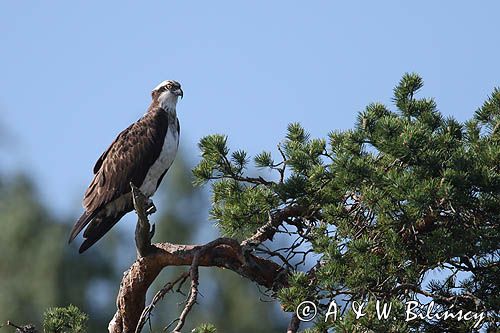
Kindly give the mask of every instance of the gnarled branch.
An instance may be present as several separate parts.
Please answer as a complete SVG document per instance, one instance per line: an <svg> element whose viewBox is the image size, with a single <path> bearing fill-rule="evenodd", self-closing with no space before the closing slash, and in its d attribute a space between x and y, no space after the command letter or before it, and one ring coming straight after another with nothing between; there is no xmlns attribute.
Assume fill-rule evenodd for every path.
<svg viewBox="0 0 500 333"><path fill-rule="evenodd" d="M185 307L179 318L174 331L180 330L184 324L185 318L196 301L198 281L198 266L205 266L226 268L270 290L276 291L288 285L288 271L277 263L254 255L251 250L256 246L266 240L271 239L279 226L289 217L300 215L301 208L297 206L290 206L270 215L269 221L251 237L240 244L236 240L228 238L219 238L204 245L179 245L168 243L151 244L152 233L148 219L148 204L154 207L140 191L140 190L131 184L134 204L138 217L136 232L136 243L138 258L132 266L124 273L117 299L117 310L108 327L109 333L140 332L147 320L148 316L156 303L160 299L180 281L187 277L187 273L171 283L166 285L155 297L150 305L145 310L145 300L147 291L163 268L170 266L190 266L191 287L189 297ZM292 327L298 324L294 322Z"/></svg>
<svg viewBox="0 0 500 333"><path fill-rule="evenodd" d="M198 266L211 266L227 268L246 278L272 290L276 290L288 285L288 276L281 266L269 260L263 259L251 254L245 254L239 243L233 239L219 238L212 242L209 251L199 251L204 249L204 245L178 245L167 243L152 244L155 250L151 255L137 259L123 277L117 299L117 310L108 327L110 333L134 332L145 305L145 296L149 287L163 268L169 266L191 266L195 257L199 255Z"/></svg>

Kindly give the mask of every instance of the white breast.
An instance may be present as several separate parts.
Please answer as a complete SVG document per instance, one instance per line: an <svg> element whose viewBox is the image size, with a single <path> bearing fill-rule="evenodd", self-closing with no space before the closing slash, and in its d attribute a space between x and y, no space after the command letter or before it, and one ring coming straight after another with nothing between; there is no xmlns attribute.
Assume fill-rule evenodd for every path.
<svg viewBox="0 0 500 333"><path fill-rule="evenodd" d="M176 124L173 124L168 127L165 139L162 148L161 152L158 158L150 168L140 188L141 192L148 197L152 196L156 190L157 183L162 174L170 167L173 162L177 152L179 140L179 136L177 131Z"/></svg>

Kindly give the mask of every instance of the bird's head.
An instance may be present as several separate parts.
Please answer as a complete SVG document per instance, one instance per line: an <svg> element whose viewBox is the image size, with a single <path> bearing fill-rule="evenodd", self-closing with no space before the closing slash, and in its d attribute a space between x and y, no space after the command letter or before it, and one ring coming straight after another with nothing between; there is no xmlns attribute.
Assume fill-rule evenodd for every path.
<svg viewBox="0 0 500 333"><path fill-rule="evenodd" d="M157 101L160 107L166 110L171 109L175 109L179 95L182 99L183 95L183 91L179 82L172 80L166 80L157 85L152 91L152 97L153 101Z"/></svg>

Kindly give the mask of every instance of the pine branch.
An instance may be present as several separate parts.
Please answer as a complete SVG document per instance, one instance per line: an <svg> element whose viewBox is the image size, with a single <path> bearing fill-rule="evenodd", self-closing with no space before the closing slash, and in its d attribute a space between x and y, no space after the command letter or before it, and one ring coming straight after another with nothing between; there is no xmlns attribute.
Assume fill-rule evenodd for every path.
<svg viewBox="0 0 500 333"><path fill-rule="evenodd" d="M243 241L241 245L245 247L250 246L257 246L261 243L267 240L271 240L277 231L277 229L284 221L290 217L299 216L303 215L305 211L304 207L296 205L290 206L271 214L270 212L268 222L259 228L252 236L247 239Z"/></svg>
<svg viewBox="0 0 500 333"><path fill-rule="evenodd" d="M192 266L194 259L198 257L198 266L227 268L248 279L264 287L274 290L278 290L288 284L287 274L283 274L283 267L271 261L263 259L245 252L237 241L227 238L219 238L205 245L179 245L167 243L160 243L151 245L155 249L149 255L139 258L124 275L117 298L117 310L108 327L110 333L135 332L145 307L145 298L148 289L163 268L170 266Z"/></svg>

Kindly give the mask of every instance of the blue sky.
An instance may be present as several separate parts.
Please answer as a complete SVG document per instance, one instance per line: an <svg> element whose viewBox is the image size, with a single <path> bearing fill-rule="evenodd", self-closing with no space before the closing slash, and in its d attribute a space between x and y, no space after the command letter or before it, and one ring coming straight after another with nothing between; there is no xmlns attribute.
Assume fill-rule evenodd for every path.
<svg viewBox="0 0 500 333"><path fill-rule="evenodd" d="M499 1L463 1L312 1L308 2L262 1L119 1L81 1L1 1L0 6L0 30L2 38L0 57L0 129L1 169L26 170L37 180L44 198L61 215L75 215L81 212L81 197L91 178L91 169L96 159L120 131L144 113L150 101L150 90L163 79L176 79L182 83L185 95L177 107L182 129L181 147L194 163L198 158L196 144L202 136L213 133L228 134L232 148L243 148L254 154L264 149L274 151L289 122L300 121L315 137L324 137L330 130L351 128L358 112L371 102L378 101L391 105L392 89L403 73L415 71L422 75L426 84L421 95L435 97L441 112L466 120L500 82Z"/></svg>

